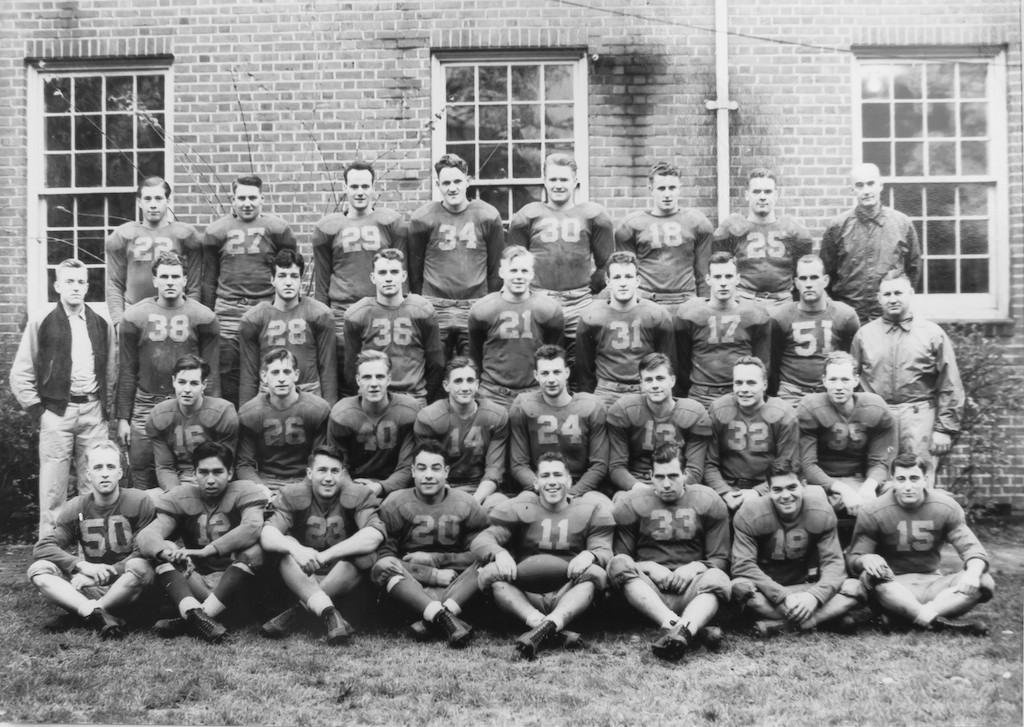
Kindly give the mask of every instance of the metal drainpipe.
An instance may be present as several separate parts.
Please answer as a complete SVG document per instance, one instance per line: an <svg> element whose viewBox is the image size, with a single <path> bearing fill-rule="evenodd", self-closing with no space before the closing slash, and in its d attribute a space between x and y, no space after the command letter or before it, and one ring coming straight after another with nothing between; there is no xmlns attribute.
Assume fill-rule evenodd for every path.
<svg viewBox="0 0 1024 727"><path fill-rule="evenodd" d="M729 112L738 109L738 103L729 100L728 31L727 0L715 0L715 31L716 87L717 99L705 101L706 109L716 111L717 169L717 198L718 222L724 220L730 212L730 163Z"/></svg>

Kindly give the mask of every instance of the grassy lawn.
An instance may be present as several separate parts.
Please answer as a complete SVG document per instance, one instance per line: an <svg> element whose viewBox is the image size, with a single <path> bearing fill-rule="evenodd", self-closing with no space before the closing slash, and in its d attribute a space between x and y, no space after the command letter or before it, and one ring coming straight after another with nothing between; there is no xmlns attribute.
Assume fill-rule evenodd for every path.
<svg viewBox="0 0 1024 727"><path fill-rule="evenodd" d="M106 642L78 628L46 630L61 619L60 610L43 604L23 576L29 556L27 547L0 548L0 603L6 617L0 624L0 721L24 722L172 724L241 724L588 725L832 725L1020 725L1022 720L1022 618L1024 614L1024 526L980 529L979 533L992 552L998 597L975 613L993 629L988 639L929 633L883 634L871 625L855 636L816 634L762 640L727 631L725 650L713 655L700 650L679 664L663 664L648 649L654 630L638 622L586 634L590 646L585 652L545 652L533 663L512 660L511 632L483 630L466 651L454 652L439 644L419 644L398 633L366 628L347 646L328 650L313 633L300 633L280 643L261 639L252 625L236 629L229 643L211 647L187 637L165 642L141 630L118 642Z"/></svg>

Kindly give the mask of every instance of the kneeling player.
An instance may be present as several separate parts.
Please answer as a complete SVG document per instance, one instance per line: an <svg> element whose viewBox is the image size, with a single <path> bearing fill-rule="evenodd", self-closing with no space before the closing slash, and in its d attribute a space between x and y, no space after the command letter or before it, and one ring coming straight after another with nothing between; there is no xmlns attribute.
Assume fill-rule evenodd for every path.
<svg viewBox="0 0 1024 727"><path fill-rule="evenodd" d="M412 470L413 488L398 490L387 497L380 508L379 514L388 536L378 552L379 559L372 569L373 581L406 610L423 618L410 626L417 638L429 638L431 628L444 634L450 648L464 647L472 637L472 628L458 618L466 604L478 592L476 558L469 550L470 543L488 524L487 516L471 494L449 488L447 480L449 469L442 446L434 441L424 441L414 449Z"/></svg>
<svg viewBox="0 0 1024 727"><path fill-rule="evenodd" d="M807 485L783 463L773 465L768 474L768 497L749 500L741 505L733 520L732 581L733 601L756 614L755 631L762 636L798 629L806 632L841 617L832 627L842 631L851 631L855 623L845 615L866 599L866 592L858 581L847 577L836 531L836 517L821 487ZM818 567L818 581L810 582L810 570Z"/></svg>
<svg viewBox="0 0 1024 727"><path fill-rule="evenodd" d="M561 644L568 647L578 642L578 635L563 631L564 627L592 604L596 595L606 587L607 577L604 568L611 557L614 522L606 499L570 498L571 479L565 459L559 452L545 452L538 458L536 492L524 492L514 499L499 504L491 513L491 526L473 543L473 550L486 565L480 569L480 588L490 588L499 607L522 620L530 629L516 640L516 650L523 658L532 659L547 642L561 632Z"/></svg>
<svg viewBox="0 0 1024 727"><path fill-rule="evenodd" d="M730 539L728 510L723 501L712 489L700 484L687 484L679 448L673 444L663 444L654 451L652 458L651 486L634 488L620 497L612 510L616 525L615 554L608 567L608 574L613 586L622 590L627 601L636 609L662 627L663 634L652 646L653 653L662 659L679 660L694 643L702 641L710 648L718 648L722 634L717 627L704 628L730 596L728 566Z"/></svg>
<svg viewBox="0 0 1024 727"><path fill-rule="evenodd" d="M163 494L156 502L156 519L139 534L139 548L144 555L160 563L156 568L156 579L179 610L182 618L158 621L153 630L164 636L175 636L187 630L209 642L220 642L226 633L226 628L216 620L263 563L263 553L258 544L263 522L263 512L268 500L265 488L251 481L232 481L234 458L230 449L214 442L203 442L193 451L196 485L181 485ZM182 548L174 542L178 537L185 544Z"/></svg>
<svg viewBox="0 0 1024 727"><path fill-rule="evenodd" d="M885 611L911 623L917 628L937 631L948 630L980 636L989 633L985 625L949 620L965 614L977 604L991 599L995 584L988 570L988 555L975 535L967 525L962 507L947 494L927 487L927 464L914 454L902 454L893 463L889 491L862 507L847 558L851 573L858 575ZM959 573L941 575L938 570L941 550L947 542L954 547L965 564Z"/></svg>
<svg viewBox="0 0 1024 727"><path fill-rule="evenodd" d="M98 630L102 638L121 638L125 622L110 611L122 611L137 599L153 579L153 570L139 552L133 537L153 519L154 510L151 498L139 489L121 489L119 485L123 472L118 447L106 440L97 444L86 453L87 470L83 474L91 484L90 492L70 500L59 512L53 530L38 542L33 551L34 562L28 571L28 578L46 599L81 617L86 626ZM72 555L67 550L74 545L83 555Z"/></svg>
<svg viewBox="0 0 1024 727"><path fill-rule="evenodd" d="M286 585L300 600L300 605L293 606L261 626L261 634L273 638L285 637L304 609L320 619L326 631L326 641L331 645L346 642L354 631L336 609L333 599L343 596L359 584L368 565L363 558L361 568L355 559L372 554L384 540L384 527L377 514L378 500L369 489L351 480L336 449L324 446L315 448L310 457L304 482L286 486L274 503L274 511L261 533L260 541L264 551L284 554L280 562L280 573Z"/></svg>

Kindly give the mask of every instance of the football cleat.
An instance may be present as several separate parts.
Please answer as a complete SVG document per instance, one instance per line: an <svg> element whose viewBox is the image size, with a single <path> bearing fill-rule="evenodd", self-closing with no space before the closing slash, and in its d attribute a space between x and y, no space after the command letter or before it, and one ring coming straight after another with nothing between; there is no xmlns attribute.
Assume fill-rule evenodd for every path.
<svg viewBox="0 0 1024 727"><path fill-rule="evenodd" d="M544 619L538 626L523 634L516 641L515 649L521 658L528 660L532 660L536 658L537 654L543 646L546 641L554 636L557 632L555 624L548 619Z"/></svg>
<svg viewBox="0 0 1024 727"><path fill-rule="evenodd" d="M757 620L754 624L754 631L756 636L764 638L792 632L793 628L787 621L779 620Z"/></svg>
<svg viewBox="0 0 1024 727"><path fill-rule="evenodd" d="M989 635L989 629L984 625L979 623L959 621L940 616L934 619L931 623L931 629L938 632L945 631L967 635L983 637Z"/></svg>
<svg viewBox="0 0 1024 727"><path fill-rule="evenodd" d="M324 625L326 632L326 640L329 645L337 645L346 642L354 632L353 628L341 615L335 607L329 607L323 611L320 617Z"/></svg>
<svg viewBox="0 0 1024 727"><path fill-rule="evenodd" d="M473 631L471 626L459 619L446 608L442 608L435 618L434 623L440 627L444 632L446 636L449 648L461 648L467 645L472 637Z"/></svg>
<svg viewBox="0 0 1024 727"><path fill-rule="evenodd" d="M267 638L278 639L286 637L290 634L302 614L304 610L301 605L294 605L261 625L259 628L260 633Z"/></svg>
<svg viewBox="0 0 1024 727"><path fill-rule="evenodd" d="M679 661L691 647L691 637L688 630L684 627L680 620L673 627L663 630L662 634L652 645L652 651L656 657L670 661Z"/></svg>
<svg viewBox="0 0 1024 727"><path fill-rule="evenodd" d="M723 634L721 628L714 626L706 626L698 631L693 640L693 645L702 645L709 651L718 651L722 648Z"/></svg>
<svg viewBox="0 0 1024 727"><path fill-rule="evenodd" d="M424 620L420 620L410 624L409 628L413 636L417 641L426 642L434 640L435 634Z"/></svg>
<svg viewBox="0 0 1024 727"><path fill-rule="evenodd" d="M587 644L578 632L564 630L556 634L556 641L563 650L579 650L587 648Z"/></svg>
<svg viewBox="0 0 1024 727"><path fill-rule="evenodd" d="M169 619L161 619L155 622L152 631L163 638L173 638L184 634L187 630L187 624L184 618L171 618Z"/></svg>
<svg viewBox="0 0 1024 727"><path fill-rule="evenodd" d="M193 608L187 612L186 617L188 629L195 635L210 643L218 643L222 641L227 632L226 628L208 615L200 608Z"/></svg>
<svg viewBox="0 0 1024 727"><path fill-rule="evenodd" d="M123 637L124 621L110 613L105 609L97 606L87 618L88 625L98 631L102 639L119 639Z"/></svg>
<svg viewBox="0 0 1024 727"><path fill-rule="evenodd" d="M860 622L853 616L848 613L843 616L825 621L820 627L822 630L838 634L850 635L856 632Z"/></svg>

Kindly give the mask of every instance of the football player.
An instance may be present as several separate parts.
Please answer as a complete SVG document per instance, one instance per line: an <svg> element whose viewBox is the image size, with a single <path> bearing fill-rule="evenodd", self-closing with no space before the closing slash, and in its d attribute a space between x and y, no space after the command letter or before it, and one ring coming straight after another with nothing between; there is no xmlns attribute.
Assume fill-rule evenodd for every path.
<svg viewBox="0 0 1024 727"><path fill-rule="evenodd" d="M288 609L261 626L260 633L271 638L286 637L300 616L307 612L317 617L324 626L327 643L334 645L346 642L354 631L335 606L336 601L359 585L368 566L368 558L382 543L386 533L377 513L378 499L366 488L353 482L346 471L339 452L331 447L315 447L310 456L304 481L286 486L274 503L274 510L261 532L260 543L266 552L283 554L278 569L288 589L299 598L299 604Z"/></svg>
<svg viewBox="0 0 1024 727"><path fill-rule="evenodd" d="M33 563L28 570L28 578L45 599L82 618L85 625L98 631L102 639L121 638L126 623L114 612L124 613L153 581L153 569L140 554L135 537L154 517L153 501L143 492L131 489L121 490L119 484L122 474L120 450L110 441L96 444L86 452L86 468L80 475L89 480L89 491L72 499L59 511L53 530L39 540L33 550Z"/></svg>
<svg viewBox="0 0 1024 727"><path fill-rule="evenodd" d="M579 634L564 631L565 627L588 608L608 584L604 568L610 559L615 525L607 501L571 497L570 492L572 482L565 458L558 452L544 452L538 460L535 492L526 492L497 506L491 513L491 525L473 543L472 550L484 565L480 568L479 583L482 590L490 589L498 606L523 622L529 630L516 639L515 649L522 658L532 660L542 648L562 634L559 640L564 647L579 646Z"/></svg>

